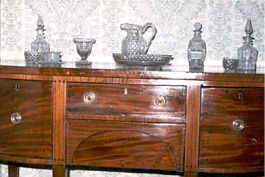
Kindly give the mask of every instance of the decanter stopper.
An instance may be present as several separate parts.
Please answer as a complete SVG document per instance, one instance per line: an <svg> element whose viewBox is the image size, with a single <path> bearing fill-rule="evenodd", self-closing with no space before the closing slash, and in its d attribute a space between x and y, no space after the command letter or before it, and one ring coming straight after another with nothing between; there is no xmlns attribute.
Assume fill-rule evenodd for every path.
<svg viewBox="0 0 265 177"><path fill-rule="evenodd" d="M201 28L202 30L202 24L201 24L197 22L197 23L194 24L194 29L195 27L194 32L199 32L201 34L202 33Z"/></svg>
<svg viewBox="0 0 265 177"><path fill-rule="evenodd" d="M38 16L37 25L37 29L35 30L41 30L45 31L44 24L42 17L39 15Z"/></svg>
<svg viewBox="0 0 265 177"><path fill-rule="evenodd" d="M46 53L50 52L50 47L49 43L45 40L46 36L45 35L45 28L43 20L41 16L39 14L38 17L37 24L37 28L36 30L37 34L36 38L31 44L31 49L32 55L36 56L40 56L41 57Z"/></svg>
<svg viewBox="0 0 265 177"><path fill-rule="evenodd" d="M245 31L247 35L247 36L251 36L253 32L253 29L252 24L250 19L247 19L247 22L245 27Z"/></svg>
<svg viewBox="0 0 265 177"><path fill-rule="evenodd" d="M193 38L189 41L188 48L188 52L187 52L189 64L190 71L203 72L205 57L206 59L206 45L205 41L201 38L202 28L202 24L200 23L195 23L194 26L194 34Z"/></svg>
<svg viewBox="0 0 265 177"><path fill-rule="evenodd" d="M243 37L244 42L242 47L238 48L238 53L239 65L238 67L239 71L244 71L242 72L249 71L256 71L256 64L258 57L258 50L254 47L253 46L253 42L254 38L252 37L253 31L253 29L252 24L250 19L248 19L246 24L245 29L246 36Z"/></svg>

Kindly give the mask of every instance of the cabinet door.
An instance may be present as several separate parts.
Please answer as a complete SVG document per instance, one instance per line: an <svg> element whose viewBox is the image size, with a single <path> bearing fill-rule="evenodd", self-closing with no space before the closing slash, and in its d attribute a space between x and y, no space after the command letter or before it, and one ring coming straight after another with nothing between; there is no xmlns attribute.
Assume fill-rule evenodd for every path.
<svg viewBox="0 0 265 177"><path fill-rule="evenodd" d="M0 90L0 97L1 101L0 110L1 114L0 119L0 154L15 156L34 158L43 158L48 159L52 158L52 110L51 87L51 83L47 81L32 81L10 80L0 80L2 82Z"/></svg>
<svg viewBox="0 0 265 177"><path fill-rule="evenodd" d="M264 88L203 88L202 91L201 119L200 124L200 145L199 166L202 171L225 172L243 172L262 171L264 166Z"/></svg>
<svg viewBox="0 0 265 177"><path fill-rule="evenodd" d="M99 167L126 168L147 169L172 170L183 171L184 141L184 133L185 129L183 124L174 124L132 123L108 121L99 121L73 120L67 122L67 162L72 165Z"/></svg>

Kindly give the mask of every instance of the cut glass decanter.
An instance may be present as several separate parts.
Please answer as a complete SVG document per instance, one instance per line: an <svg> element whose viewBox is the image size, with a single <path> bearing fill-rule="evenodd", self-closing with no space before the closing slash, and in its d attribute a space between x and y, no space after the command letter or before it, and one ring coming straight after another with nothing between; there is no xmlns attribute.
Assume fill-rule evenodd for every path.
<svg viewBox="0 0 265 177"><path fill-rule="evenodd" d="M195 23L194 26L194 34L193 38L189 41L188 48L188 58L190 71L201 72L203 71L205 58L206 58L206 44L204 40L203 40L201 36L202 30L202 24L198 23Z"/></svg>
<svg viewBox="0 0 265 177"><path fill-rule="evenodd" d="M36 30L37 34L36 38L31 44L31 52L33 56L38 56L42 57L44 54L45 53L49 53L50 51L50 46L48 42L47 42L45 38L46 38L45 33L45 29L42 17L39 14L37 24L37 28Z"/></svg>
<svg viewBox="0 0 265 177"><path fill-rule="evenodd" d="M244 42L242 47L238 48L238 55L239 63L238 70L241 71L256 71L256 64L258 57L258 50L253 46L253 42L254 38L252 37L253 29L252 24L250 19L248 19L245 28L246 36L243 37Z"/></svg>

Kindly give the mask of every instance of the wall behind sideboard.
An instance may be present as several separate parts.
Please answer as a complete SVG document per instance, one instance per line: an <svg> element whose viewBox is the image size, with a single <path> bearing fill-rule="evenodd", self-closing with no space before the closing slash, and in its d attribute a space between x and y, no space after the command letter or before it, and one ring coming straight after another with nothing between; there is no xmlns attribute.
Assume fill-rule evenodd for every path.
<svg viewBox="0 0 265 177"><path fill-rule="evenodd" d="M128 22L140 24L147 22L152 22L158 27L158 33L150 49L149 53L170 54L174 55L175 59L172 63L181 64L187 64L186 55L187 44L193 33L193 24L198 21L203 24L203 36L208 46L206 64L221 64L223 56L234 57L238 56L236 50L242 43L242 37L244 34L244 27L247 18L251 18L253 23L255 42L254 44L259 51L259 57L258 62L264 62L264 0L160 0L1 0L1 55L2 60L9 59L17 59L24 60L23 53L25 49L30 47L30 43L34 41L37 17L37 13L43 17L47 30L47 39L53 50L57 50L62 51L64 55L63 60L74 61L78 59L72 39L74 36L81 35L97 39L97 43L93 48L93 52L90 60L101 62L114 62L111 56L113 52L120 52L121 39L127 34L119 29L121 23Z"/></svg>
<svg viewBox="0 0 265 177"><path fill-rule="evenodd" d="M110 54L120 51L120 45L122 38L127 34L121 31L119 27L121 23L128 22L140 24L147 22L153 22L157 27L158 33L150 49L149 53L163 54L169 54L174 55L173 63L178 64L187 64L186 53L187 45L189 40L193 34L193 24L200 21L203 25L203 37L207 44L207 52L206 65L220 65L223 56L236 57L236 49L242 45L242 37L244 34L244 27L247 18L251 18L254 30L255 46L259 51L259 57L258 61L259 65L263 65L265 60L264 44L265 40L264 27L264 19L265 13L264 0L153 0L0 0L1 10L0 22L1 26L0 39L0 52L1 60L13 59L24 60L23 54L25 49L30 47L30 43L34 41L37 17L37 13L43 17L46 27L47 39L51 46L52 50L58 50L63 52L63 60L68 61L74 61L78 59L72 39L75 36L81 35L97 39L97 43L93 48L93 53L89 59L99 62L114 62ZM158 175L100 172L94 172L74 171L71 176L88 177L88 176L111 177L145 177L154 176L158 177ZM44 170L22 169L21 172L22 176L33 177L51 176L51 171ZM2 171L0 177L7 177L7 170L6 166L2 166Z"/></svg>

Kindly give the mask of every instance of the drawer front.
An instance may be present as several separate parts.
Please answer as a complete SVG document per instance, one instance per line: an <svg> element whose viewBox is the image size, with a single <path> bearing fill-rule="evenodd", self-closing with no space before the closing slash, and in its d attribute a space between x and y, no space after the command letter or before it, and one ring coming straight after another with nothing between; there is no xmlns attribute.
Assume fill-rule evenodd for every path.
<svg viewBox="0 0 265 177"><path fill-rule="evenodd" d="M67 105L66 110L68 115L72 115L73 116L78 114L93 115L109 115L138 114L154 114L161 115L161 112L166 118L166 114L173 115L174 119L185 119L185 110L186 88L181 86L155 86L133 85L105 84L95 84L91 85L82 83L70 83L67 87Z"/></svg>
<svg viewBox="0 0 265 177"><path fill-rule="evenodd" d="M212 168L213 169L222 169L221 171L229 170L231 172L236 171L240 172L247 171L254 171L259 169L263 169L264 163L264 88L244 88L240 89L234 88L202 88L202 94L200 130L200 144L199 167L202 169Z"/></svg>
<svg viewBox="0 0 265 177"><path fill-rule="evenodd" d="M31 81L9 80L11 87L10 94L4 94L3 90L7 89L1 84L0 92L1 102L5 104L0 105L0 111L1 115L0 120L0 153L15 156L23 156L31 158L39 158L52 159L52 108L51 87L51 83L47 81Z"/></svg>
<svg viewBox="0 0 265 177"><path fill-rule="evenodd" d="M67 161L70 165L74 165L98 167L125 168L144 169L174 170L183 171L184 141L184 134L185 128L183 124L172 124L132 123L107 121L73 120L67 122Z"/></svg>

